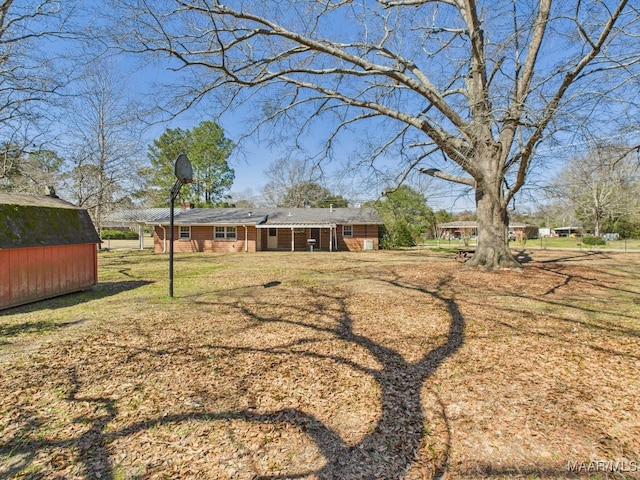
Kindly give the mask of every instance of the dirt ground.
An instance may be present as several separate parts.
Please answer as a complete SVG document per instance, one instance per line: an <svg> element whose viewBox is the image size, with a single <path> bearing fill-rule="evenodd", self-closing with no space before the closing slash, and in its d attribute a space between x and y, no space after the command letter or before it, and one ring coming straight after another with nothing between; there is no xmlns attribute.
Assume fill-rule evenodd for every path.
<svg viewBox="0 0 640 480"><path fill-rule="evenodd" d="M469 272L449 254L422 250L399 252L202 255L183 255L176 259L176 298L166 298L166 257L145 252L106 252L100 256L100 284L91 292L0 312L0 478L87 479L307 479L640 478L640 255L590 252L521 251L522 271Z"/></svg>

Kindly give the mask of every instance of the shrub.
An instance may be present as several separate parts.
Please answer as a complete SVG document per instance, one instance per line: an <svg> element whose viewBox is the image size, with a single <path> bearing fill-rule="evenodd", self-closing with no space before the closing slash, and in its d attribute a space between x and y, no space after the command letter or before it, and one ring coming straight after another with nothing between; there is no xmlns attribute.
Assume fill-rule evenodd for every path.
<svg viewBox="0 0 640 480"><path fill-rule="evenodd" d="M138 235L136 232L128 230L127 231L113 230L102 230L101 235L102 240L113 240L134 239L138 239Z"/></svg>
<svg viewBox="0 0 640 480"><path fill-rule="evenodd" d="M606 244L606 240L600 237L592 236L586 236L584 237L583 237L582 241L584 245L604 245Z"/></svg>
<svg viewBox="0 0 640 480"><path fill-rule="evenodd" d="M406 222L400 220L390 226L386 227L386 232L382 239L382 248L387 249L391 249L414 246L415 244L414 238L410 228Z"/></svg>

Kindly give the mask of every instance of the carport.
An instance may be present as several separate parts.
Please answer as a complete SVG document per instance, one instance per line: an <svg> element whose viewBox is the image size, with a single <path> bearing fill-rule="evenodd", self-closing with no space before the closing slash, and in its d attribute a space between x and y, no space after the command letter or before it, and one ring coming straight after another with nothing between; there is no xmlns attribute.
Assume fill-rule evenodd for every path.
<svg viewBox="0 0 640 480"><path fill-rule="evenodd" d="M261 250L275 250L282 249L283 241L290 245L290 251L303 250L307 250L312 243L314 250L326 250L330 251L337 250L337 225L334 223L269 223L255 226L259 231L267 229L267 244L262 246Z"/></svg>

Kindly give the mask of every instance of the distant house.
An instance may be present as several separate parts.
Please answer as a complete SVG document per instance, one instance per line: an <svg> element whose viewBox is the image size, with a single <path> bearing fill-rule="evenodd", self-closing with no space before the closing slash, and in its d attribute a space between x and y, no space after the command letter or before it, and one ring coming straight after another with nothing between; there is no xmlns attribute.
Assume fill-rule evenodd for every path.
<svg viewBox="0 0 640 480"><path fill-rule="evenodd" d="M576 226L568 226L564 227L558 227L553 229L554 235L561 237L570 237L581 236L583 231L582 227Z"/></svg>
<svg viewBox="0 0 640 480"><path fill-rule="evenodd" d="M465 235L477 235L478 224L477 221L459 221L457 222L442 223L437 225L438 237L442 239L453 238L460 238ZM513 239L521 232L528 238L537 238L538 232L538 228L534 226L518 222L510 222L508 228L509 238Z"/></svg>
<svg viewBox="0 0 640 480"><path fill-rule="evenodd" d="M384 223L374 208L197 208L184 210L177 213L174 220L174 252L247 252L270 251L307 251L311 250L334 251L339 250L350 251L373 250L378 248L379 227ZM158 253L168 252L170 237L168 217L154 223L154 251Z"/></svg>
<svg viewBox="0 0 640 480"><path fill-rule="evenodd" d="M0 194L0 309L7 308L89 288L97 283L97 245L101 241L87 212L55 197L11 194Z"/></svg>
<svg viewBox="0 0 640 480"><path fill-rule="evenodd" d="M461 238L464 236L477 235L477 221L455 221L457 222L442 223L437 225L438 238L445 239Z"/></svg>

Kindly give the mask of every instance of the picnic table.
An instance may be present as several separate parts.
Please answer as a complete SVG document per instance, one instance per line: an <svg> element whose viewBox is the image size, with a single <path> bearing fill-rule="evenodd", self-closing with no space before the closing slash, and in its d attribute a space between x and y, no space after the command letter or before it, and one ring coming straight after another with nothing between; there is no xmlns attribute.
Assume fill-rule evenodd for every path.
<svg viewBox="0 0 640 480"><path fill-rule="evenodd" d="M458 261L462 262L466 261L469 257L475 254L476 249L475 245L474 247L465 246L467 247L460 247L456 248L456 254L455 259Z"/></svg>

